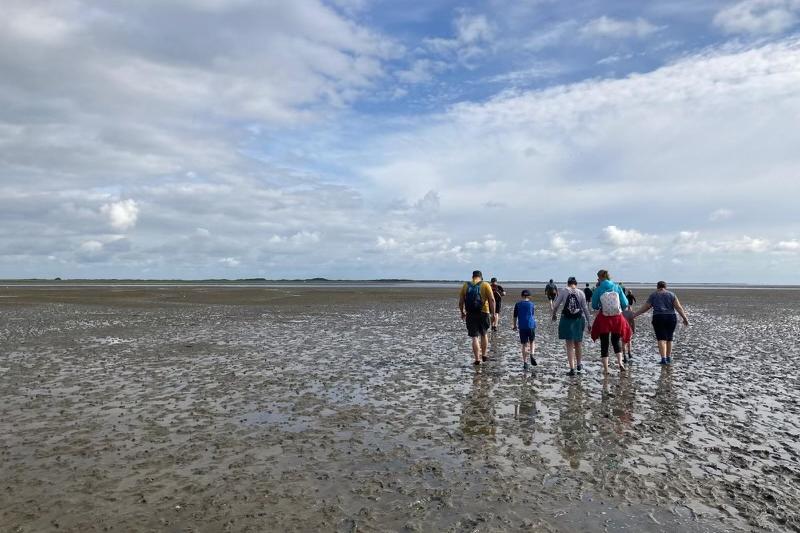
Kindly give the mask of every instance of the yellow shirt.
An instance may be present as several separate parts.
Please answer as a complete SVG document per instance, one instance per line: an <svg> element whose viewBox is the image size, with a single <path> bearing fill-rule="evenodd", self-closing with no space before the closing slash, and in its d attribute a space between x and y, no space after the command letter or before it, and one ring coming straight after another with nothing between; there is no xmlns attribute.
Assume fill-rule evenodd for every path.
<svg viewBox="0 0 800 533"><path fill-rule="evenodd" d="M482 302L483 303L482 312L485 313L490 313L489 301L493 296L491 286L487 281L482 281L480 289ZM460 293L460 299L464 299L466 296L468 285L465 281L462 287Z"/></svg>

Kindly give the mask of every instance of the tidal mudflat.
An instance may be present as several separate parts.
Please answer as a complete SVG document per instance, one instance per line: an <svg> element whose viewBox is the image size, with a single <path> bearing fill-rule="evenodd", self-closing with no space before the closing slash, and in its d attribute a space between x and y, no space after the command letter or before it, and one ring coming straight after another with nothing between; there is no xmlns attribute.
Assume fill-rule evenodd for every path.
<svg viewBox="0 0 800 533"><path fill-rule="evenodd" d="M659 367L648 319L640 319L634 345L635 362L626 374L601 375L597 345L588 344L587 373L574 379L566 376L563 349L538 297L538 368L523 374L509 315L490 343L494 360L476 371L470 363L468 340L455 308L455 288L233 288L194 286L178 287L4 288L0 307L0 531L508 531L800 531L800 385L795 369L800 358L800 290L679 290L693 325L679 331L673 367Z"/></svg>

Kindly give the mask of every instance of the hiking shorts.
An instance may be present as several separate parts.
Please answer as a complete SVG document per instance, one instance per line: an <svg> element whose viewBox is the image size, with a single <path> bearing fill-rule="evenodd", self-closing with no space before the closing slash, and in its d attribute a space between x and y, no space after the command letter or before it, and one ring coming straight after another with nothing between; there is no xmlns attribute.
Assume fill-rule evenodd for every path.
<svg viewBox="0 0 800 533"><path fill-rule="evenodd" d="M556 299L556 294L547 293L547 295L546 295L548 300L553 301Z"/></svg>
<svg viewBox="0 0 800 533"><path fill-rule="evenodd" d="M500 314L501 310L501 300L498 298L496 298L495 301L495 312L496 314Z"/></svg>
<svg viewBox="0 0 800 533"><path fill-rule="evenodd" d="M519 329L519 335L521 344L527 344L531 342L534 342L535 338L535 329Z"/></svg>
<svg viewBox="0 0 800 533"><path fill-rule="evenodd" d="M662 341L673 341L674 332L677 325L677 315L673 314L657 314L652 316L652 323L657 340Z"/></svg>
<svg viewBox="0 0 800 533"><path fill-rule="evenodd" d="M478 337L484 335L489 331L491 323L491 318L489 313L468 313L465 321L469 337Z"/></svg>

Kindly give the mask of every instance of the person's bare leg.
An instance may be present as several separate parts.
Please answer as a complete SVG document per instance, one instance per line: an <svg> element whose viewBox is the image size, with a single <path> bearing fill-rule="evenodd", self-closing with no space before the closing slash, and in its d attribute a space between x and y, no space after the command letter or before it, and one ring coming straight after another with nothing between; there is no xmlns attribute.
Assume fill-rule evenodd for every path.
<svg viewBox="0 0 800 533"><path fill-rule="evenodd" d="M603 369L604 374L608 374L609 369L608 368L608 356L604 357L601 357Z"/></svg>
<svg viewBox="0 0 800 533"><path fill-rule="evenodd" d="M474 356L474 360L479 363L481 362L480 341L478 337L471 337L472 344L472 348Z"/></svg>
<svg viewBox="0 0 800 533"><path fill-rule="evenodd" d="M667 357L671 357L672 348L673 342L671 341L665 341L665 349L666 355Z"/></svg>
<svg viewBox="0 0 800 533"><path fill-rule="evenodd" d="M571 341L565 341L569 369L574 371L575 366L574 343Z"/></svg>
<svg viewBox="0 0 800 533"><path fill-rule="evenodd" d="M480 340L481 348L481 356L485 358L486 356L487 358L488 342L488 333L486 333L481 336Z"/></svg>
<svg viewBox="0 0 800 533"><path fill-rule="evenodd" d="M535 341L532 341L530 342L529 351L531 358L535 359L535 353L536 345Z"/></svg>
<svg viewBox="0 0 800 533"><path fill-rule="evenodd" d="M623 356L622 352L618 352L614 355L616 355L618 366L620 370L625 370L625 366L623 362Z"/></svg>
<svg viewBox="0 0 800 533"><path fill-rule="evenodd" d="M578 341L574 341L574 350L577 367L581 367L582 365L582 343Z"/></svg>
<svg viewBox="0 0 800 533"><path fill-rule="evenodd" d="M527 355L528 343L522 343L521 346L521 355L522 361L524 365L527 365Z"/></svg>
<svg viewBox="0 0 800 533"><path fill-rule="evenodd" d="M659 353L662 359L666 357L667 349L667 342L665 341L659 340L658 343Z"/></svg>

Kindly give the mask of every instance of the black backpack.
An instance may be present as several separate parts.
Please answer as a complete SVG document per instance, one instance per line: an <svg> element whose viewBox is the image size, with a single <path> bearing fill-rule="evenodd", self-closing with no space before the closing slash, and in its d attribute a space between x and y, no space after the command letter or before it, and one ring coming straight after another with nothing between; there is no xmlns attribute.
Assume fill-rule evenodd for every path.
<svg viewBox="0 0 800 533"><path fill-rule="evenodd" d="M466 311L472 313L481 312L483 308L483 303L481 295L481 286L483 282L473 283L467 281L467 290L465 296L465 303Z"/></svg>
<svg viewBox="0 0 800 533"><path fill-rule="evenodd" d="M581 307L577 296L574 292L570 291L565 301L562 313L562 315L568 318L576 318L580 317L581 313Z"/></svg>

